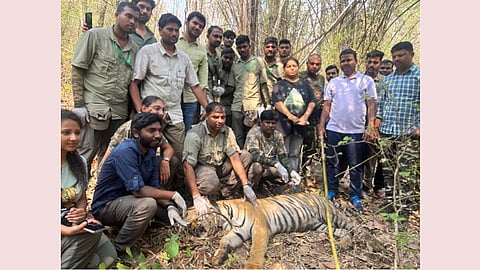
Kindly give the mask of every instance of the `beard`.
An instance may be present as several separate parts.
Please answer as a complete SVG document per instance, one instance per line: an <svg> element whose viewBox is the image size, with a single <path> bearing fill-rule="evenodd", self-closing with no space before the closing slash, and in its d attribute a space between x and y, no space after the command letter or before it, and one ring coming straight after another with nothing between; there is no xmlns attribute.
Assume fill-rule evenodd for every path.
<svg viewBox="0 0 480 270"><path fill-rule="evenodd" d="M159 143L159 141L157 140L151 140L147 139L144 137L140 136L139 141L140 145L141 145L146 148L150 148L154 149L154 148L158 147Z"/></svg>

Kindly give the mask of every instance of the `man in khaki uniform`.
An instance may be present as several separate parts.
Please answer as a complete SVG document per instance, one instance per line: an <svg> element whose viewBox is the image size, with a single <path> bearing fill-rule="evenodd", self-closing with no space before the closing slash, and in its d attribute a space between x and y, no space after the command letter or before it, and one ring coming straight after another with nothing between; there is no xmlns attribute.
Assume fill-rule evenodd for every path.
<svg viewBox="0 0 480 270"><path fill-rule="evenodd" d="M93 159L98 154L97 160L101 160L106 150L110 138L118 127L127 119L128 97L128 86L133 75L133 66L138 47L128 35L134 32L139 18L139 8L133 3L122 2L118 5L115 15L116 24L112 27L92 29L84 33L77 42L72 60L72 85L74 97L74 111L86 122L82 130L82 140L77 151L86 158L89 174Z"/></svg>
<svg viewBox="0 0 480 270"><path fill-rule="evenodd" d="M238 145L243 146L246 134L250 128L258 122L258 111L260 107L264 108L271 104L271 98L272 86L268 80L266 68L264 60L260 57L250 55L251 46L249 37L245 35L239 35L236 40L236 47L241 57L232 66L232 71L235 78L235 88L234 97L232 105L232 127L235 133Z"/></svg>
<svg viewBox="0 0 480 270"><path fill-rule="evenodd" d="M187 134L184 145L183 160L184 171L186 182L189 188L194 201L194 205L196 210L199 215L205 214L208 210L207 202L200 195L215 195L220 190L222 198L235 198L240 192L240 183L243 187L244 196L256 206L256 196L248 182L246 171L249 167L251 162L251 155L245 150L240 151L231 128L225 125L225 109L220 103L212 102L207 105L206 110L205 120L194 126Z"/></svg>

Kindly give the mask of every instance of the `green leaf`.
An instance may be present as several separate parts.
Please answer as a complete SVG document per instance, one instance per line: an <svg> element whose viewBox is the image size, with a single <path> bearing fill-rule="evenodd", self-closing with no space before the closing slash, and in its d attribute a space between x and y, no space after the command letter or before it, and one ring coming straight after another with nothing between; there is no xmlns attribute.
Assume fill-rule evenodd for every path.
<svg viewBox="0 0 480 270"><path fill-rule="evenodd" d="M179 252L179 246L177 242L168 242L166 245L166 252L169 258L174 258Z"/></svg>
<svg viewBox="0 0 480 270"><path fill-rule="evenodd" d="M144 262L140 262L142 263L138 263L140 264L138 265L140 269L146 269L144 270L148 269L146 264Z"/></svg>
<svg viewBox="0 0 480 270"><path fill-rule="evenodd" d="M134 258L131 250L130 247L127 246L126 248L126 252L128 256L132 259Z"/></svg>
<svg viewBox="0 0 480 270"><path fill-rule="evenodd" d="M191 257L192 255L192 253L189 247L187 247L186 250L186 255L187 257Z"/></svg>
<svg viewBox="0 0 480 270"><path fill-rule="evenodd" d="M138 257L138 262L140 263L144 263L146 260L145 255L141 252Z"/></svg>
<svg viewBox="0 0 480 270"><path fill-rule="evenodd" d="M117 269L121 269L126 270L130 269L130 267L126 266L119 262L118 261L116 265Z"/></svg>
<svg viewBox="0 0 480 270"><path fill-rule="evenodd" d="M162 269L162 265L157 262L154 262L152 266L152 269Z"/></svg>
<svg viewBox="0 0 480 270"><path fill-rule="evenodd" d="M106 269L106 266L104 262L101 262L98 267L98 269Z"/></svg>

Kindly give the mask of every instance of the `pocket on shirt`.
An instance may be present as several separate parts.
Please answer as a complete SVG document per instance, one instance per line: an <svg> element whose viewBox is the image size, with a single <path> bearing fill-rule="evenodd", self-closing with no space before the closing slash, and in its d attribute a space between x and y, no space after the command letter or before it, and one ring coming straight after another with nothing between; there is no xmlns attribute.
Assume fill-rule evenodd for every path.
<svg viewBox="0 0 480 270"><path fill-rule="evenodd" d="M169 79L168 81L169 75L169 70L167 69L165 69L155 65L152 65L150 71L153 75L155 78L155 82L160 86L164 87L169 85Z"/></svg>
<svg viewBox="0 0 480 270"><path fill-rule="evenodd" d="M175 74L176 76L176 82L178 89L183 89L184 87L185 82L186 74L184 70L177 70Z"/></svg>

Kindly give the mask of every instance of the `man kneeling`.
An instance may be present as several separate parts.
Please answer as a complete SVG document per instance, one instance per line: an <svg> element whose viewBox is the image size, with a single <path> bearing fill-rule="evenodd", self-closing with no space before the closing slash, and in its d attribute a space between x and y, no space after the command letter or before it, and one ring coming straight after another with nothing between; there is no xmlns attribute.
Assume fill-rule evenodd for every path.
<svg viewBox="0 0 480 270"><path fill-rule="evenodd" d="M93 215L105 225L110 226L119 226L120 230L114 240L114 244L120 257L125 254L126 247L132 247L147 229L149 222L153 218L163 221L169 221L172 226L175 221L182 225L187 225L180 216L174 204L180 208L185 215L186 203L179 193L160 189L158 178L158 164L156 154L154 150L160 142L161 135L161 119L158 114L146 113L139 113L132 119L131 130L132 138L125 140L114 148L101 169L93 197L92 210Z"/></svg>
<svg viewBox="0 0 480 270"><path fill-rule="evenodd" d="M252 204L256 205L256 196L252 188L248 183L246 172L251 162L251 156L247 151L243 150L241 152L232 129L225 125L226 116L224 107L219 102L210 102L205 109L205 120L194 126L188 131L184 143L183 160L183 164L186 183L189 188L194 201L194 206L199 216L206 214L208 210L207 201L200 195L213 195L220 191L223 198L228 199L236 198L240 190L240 183L243 187L243 194Z"/></svg>
<svg viewBox="0 0 480 270"><path fill-rule="evenodd" d="M298 185L301 179L300 175L294 170L290 161L286 154L286 151L282 134L275 129L277 123L278 117L275 111L271 110L266 110L261 113L260 120L260 126L254 127L248 132L244 148L251 153L253 162L248 172L249 179L253 180L253 188L261 190L264 184L271 186L275 189L274 193L280 193L287 183L293 185Z"/></svg>

